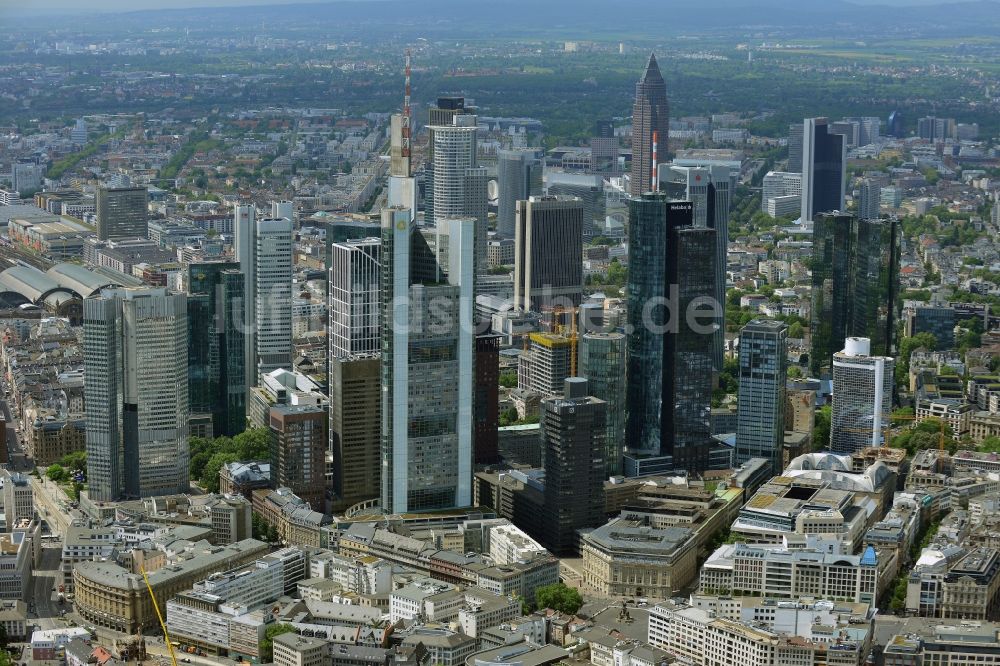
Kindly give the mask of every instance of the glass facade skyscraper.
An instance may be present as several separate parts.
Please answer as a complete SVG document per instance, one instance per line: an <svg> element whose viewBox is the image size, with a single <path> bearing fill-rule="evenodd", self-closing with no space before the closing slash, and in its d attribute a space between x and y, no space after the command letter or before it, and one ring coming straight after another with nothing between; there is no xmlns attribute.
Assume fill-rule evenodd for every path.
<svg viewBox="0 0 1000 666"><path fill-rule="evenodd" d="M817 375L830 365L833 353L841 349L847 336L870 338L872 348L879 354L891 355L894 341L893 328L899 310L898 287L899 263L898 221L893 218L866 220L843 214L819 214L814 222L813 253L810 266L812 276L811 333L810 370Z"/></svg>
<svg viewBox="0 0 1000 666"><path fill-rule="evenodd" d="M752 320L740 331L736 447L736 464L741 464L752 458L765 458L771 461L772 473L778 474L781 470L785 423L785 389L787 365L787 327L782 321Z"/></svg>
<svg viewBox="0 0 1000 666"><path fill-rule="evenodd" d="M696 471L708 468L711 431L709 420L713 377L712 338L715 332L714 312L707 311L715 296L716 230L693 227L693 204L687 201L669 201L665 195L651 192L629 201L630 220L629 231L630 267L627 288L627 399L626 440L631 456L672 456L672 468Z"/></svg>
<svg viewBox="0 0 1000 666"><path fill-rule="evenodd" d="M189 355L188 374L191 412L196 413L211 413L214 436L233 436L245 430L247 389L245 361L245 343L242 322L245 291L244 278L236 262L207 262L191 264L188 268L188 345Z"/></svg>
<svg viewBox="0 0 1000 666"><path fill-rule="evenodd" d="M498 188L497 213L497 233L505 238L515 238L515 209L517 201L542 194L542 163L537 150L526 150L499 150L497 156L497 184Z"/></svg>
<svg viewBox="0 0 1000 666"><path fill-rule="evenodd" d="M626 338L623 333L585 333L580 337L579 352L580 375L588 380L590 394L604 401L607 405L605 448L605 478L622 473L622 460L625 436L626 379L625 368Z"/></svg>
<svg viewBox="0 0 1000 666"><path fill-rule="evenodd" d="M137 498L189 492L189 467L188 322L186 294L170 294L164 288L137 288L133 289L106 289L98 296L84 299L84 331L85 405L87 421L88 495L96 501L115 501L127 497Z"/></svg>
<svg viewBox="0 0 1000 666"><path fill-rule="evenodd" d="M831 132L826 118L810 118L803 121L802 156L802 200L801 217L803 221L812 221L817 214L844 210L845 206L846 145L844 135Z"/></svg>
<svg viewBox="0 0 1000 666"><path fill-rule="evenodd" d="M382 508L393 513L462 507L472 505L474 362L474 245L476 221L472 218L445 220L449 243L447 264L441 266L414 224L409 209L384 209L382 213L382 385Z"/></svg>

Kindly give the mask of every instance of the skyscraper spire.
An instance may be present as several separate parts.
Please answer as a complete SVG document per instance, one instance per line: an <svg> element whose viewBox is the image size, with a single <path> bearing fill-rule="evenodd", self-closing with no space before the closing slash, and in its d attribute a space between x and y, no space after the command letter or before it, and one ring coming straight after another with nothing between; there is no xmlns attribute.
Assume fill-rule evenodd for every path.
<svg viewBox="0 0 1000 666"><path fill-rule="evenodd" d="M632 196L639 196L651 186L649 179L653 168L653 136L655 131L663 147L660 152L665 155L668 147L669 109L665 84L661 74L654 54L651 53L642 77L637 81L632 126L632 167L629 191ZM663 161L662 155L657 156Z"/></svg>

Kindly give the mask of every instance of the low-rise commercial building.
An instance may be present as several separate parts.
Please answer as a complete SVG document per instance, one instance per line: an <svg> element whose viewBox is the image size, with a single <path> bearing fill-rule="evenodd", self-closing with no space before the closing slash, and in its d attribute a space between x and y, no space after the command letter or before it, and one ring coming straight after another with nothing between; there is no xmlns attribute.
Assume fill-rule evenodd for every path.
<svg viewBox="0 0 1000 666"><path fill-rule="evenodd" d="M133 573L112 561L79 562L73 569L76 612L88 622L125 633L134 633L138 626L153 626L157 621L150 595L141 575ZM165 608L168 600L212 573L229 569L251 562L267 551L268 545L252 538L222 547L213 546L206 541L187 544L182 551L168 558L166 565L148 575L150 586L161 608Z"/></svg>

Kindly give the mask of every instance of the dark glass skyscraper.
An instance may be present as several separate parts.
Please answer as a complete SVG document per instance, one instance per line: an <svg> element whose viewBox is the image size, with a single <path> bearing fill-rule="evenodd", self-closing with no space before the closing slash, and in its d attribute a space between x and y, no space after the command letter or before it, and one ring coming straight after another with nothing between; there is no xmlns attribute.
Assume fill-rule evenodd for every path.
<svg viewBox="0 0 1000 666"><path fill-rule="evenodd" d="M243 323L244 276L236 262L207 262L191 264L188 268L188 280L190 295L187 300L188 308L189 354L188 377L191 413L208 413L212 415L214 436L233 436L245 430L247 385L245 367Z"/></svg>
<svg viewBox="0 0 1000 666"><path fill-rule="evenodd" d="M674 469L701 470L707 468L710 437L709 419L713 374L712 339L714 319L710 316L688 317L688 310L711 301L715 291L716 230L693 227L693 203L686 201L668 201L664 194L647 193L629 201L630 220L629 231L630 267L627 289L627 397L626 442L630 454L637 456L671 456Z"/></svg>
<svg viewBox="0 0 1000 666"><path fill-rule="evenodd" d="M831 134L827 118L810 118L803 121L802 170L802 199L801 216L804 221L812 221L816 214L844 210L845 204L845 176L846 156L845 137L841 134Z"/></svg>
<svg viewBox="0 0 1000 666"><path fill-rule="evenodd" d="M527 199L531 196L540 196L542 192L542 163L536 150L499 150L497 156L497 181L498 189L497 216L497 231L503 238L514 238L515 230L515 210L517 201Z"/></svg>
<svg viewBox="0 0 1000 666"><path fill-rule="evenodd" d="M632 196L638 196L652 189L652 149L654 132L658 133L660 161L666 161L669 124L669 108L666 86L661 74L654 54L651 54L642 77L636 84L636 90L633 113L632 132L632 160L630 186L629 191Z"/></svg>
<svg viewBox="0 0 1000 666"><path fill-rule="evenodd" d="M811 336L810 369L813 374L818 374L832 362L833 354L841 350L847 337L864 337L870 339L872 354L892 356L893 326L899 310L898 287L899 261L898 222L893 218L862 220L850 215L819 214L814 222L812 272Z"/></svg>

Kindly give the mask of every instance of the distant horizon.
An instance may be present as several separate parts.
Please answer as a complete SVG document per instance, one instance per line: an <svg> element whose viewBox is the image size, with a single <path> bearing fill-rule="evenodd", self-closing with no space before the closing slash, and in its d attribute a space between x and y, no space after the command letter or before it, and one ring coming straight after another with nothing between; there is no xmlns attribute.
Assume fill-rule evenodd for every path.
<svg viewBox="0 0 1000 666"><path fill-rule="evenodd" d="M31 3L23 3L16 0L0 0L0 17L6 13L23 15L74 14L86 14L110 12L131 12L185 9L211 9L231 7L259 7L307 4L332 4L344 2L389 2L393 0L179 0L175 1L165 0L93 0L83 9L78 1L66 0L41 0ZM998 2L998 0L840 0L845 3L867 6L913 7L958 4L981 1L988 2ZM729 5L760 5L760 1L750 0L729 0Z"/></svg>

